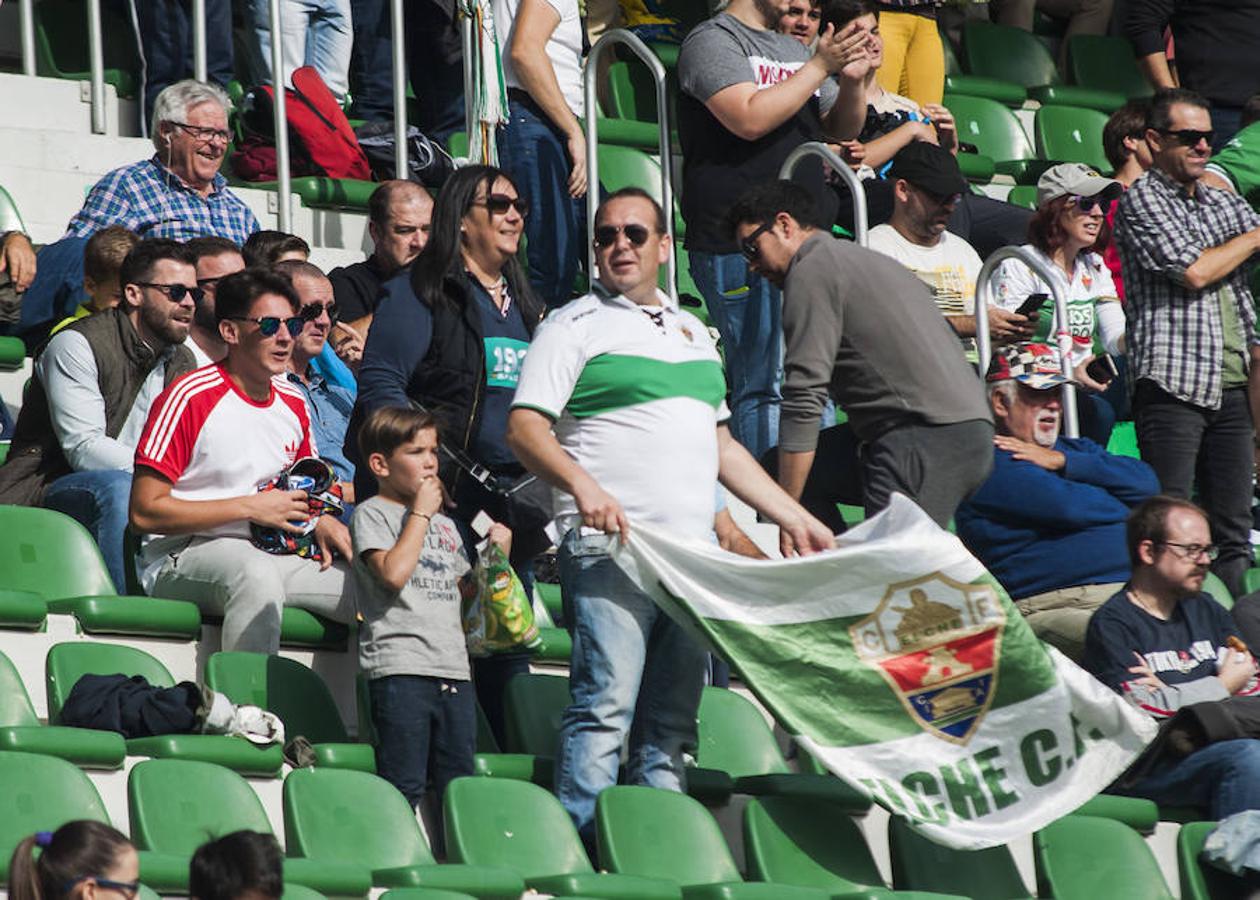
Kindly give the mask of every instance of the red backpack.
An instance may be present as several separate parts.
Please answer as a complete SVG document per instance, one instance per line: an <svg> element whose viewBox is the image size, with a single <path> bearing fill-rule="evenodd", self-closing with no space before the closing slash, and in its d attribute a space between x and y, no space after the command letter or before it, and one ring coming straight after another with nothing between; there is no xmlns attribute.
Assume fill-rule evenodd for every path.
<svg viewBox="0 0 1260 900"><path fill-rule="evenodd" d="M293 176L324 176L333 178L370 180L372 176L368 160L340 106L316 70L310 66L303 66L293 73L293 88L286 88L286 117L288 126L290 153L290 171ZM241 114L246 139L232 156L232 166L237 175L247 181L275 181L277 177L274 124L274 87L264 84L250 93Z"/></svg>

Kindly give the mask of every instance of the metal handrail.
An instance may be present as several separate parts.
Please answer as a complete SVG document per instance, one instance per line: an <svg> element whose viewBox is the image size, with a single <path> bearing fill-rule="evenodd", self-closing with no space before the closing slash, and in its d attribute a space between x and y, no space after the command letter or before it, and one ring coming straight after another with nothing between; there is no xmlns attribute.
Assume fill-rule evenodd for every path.
<svg viewBox="0 0 1260 900"><path fill-rule="evenodd" d="M473 64L474 21L461 4L459 10L461 29L463 78L464 90L465 135L470 149L472 147L475 110L475 103L473 97L475 82ZM481 160L472 160L474 164Z"/></svg>
<svg viewBox="0 0 1260 900"><path fill-rule="evenodd" d="M281 37L281 0L269 0L270 44L272 70L274 124L276 146L278 227L280 231L291 232L292 217L291 196L290 152L287 125L285 83Z"/></svg>
<svg viewBox="0 0 1260 900"><path fill-rule="evenodd" d="M864 190L859 180L847 164L826 144L819 142L808 142L799 146L790 153L780 168L779 179L789 179L799 163L809 156L817 156L824 160L841 176L853 198L854 222L854 239L857 244L864 247L868 244L867 204Z"/></svg>
<svg viewBox="0 0 1260 900"><path fill-rule="evenodd" d="M984 263L977 278L974 316L976 324L976 343L982 376L987 369L991 356L990 332L987 312L993 295L992 282L998 266L1005 260L1016 259L1028 266L1050 289L1054 304L1056 330L1055 341L1059 350L1062 373L1070 380L1061 387L1065 437L1079 438L1076 396L1072 382L1073 373L1070 355L1072 340L1068 325L1068 317L1066 299L1051 269L1024 248L1016 246L1005 246L991 253Z"/></svg>
<svg viewBox="0 0 1260 900"><path fill-rule="evenodd" d="M100 0L87 0L90 77L91 115L91 131L96 134L105 134L106 128L103 50L102 45L102 32Z"/></svg>
<svg viewBox="0 0 1260 900"><path fill-rule="evenodd" d="M20 0L19 6L23 75L32 76L37 75L34 11L34 0Z"/></svg>
<svg viewBox="0 0 1260 900"><path fill-rule="evenodd" d="M639 37L624 29L606 31L591 49L587 57L583 74L586 152L587 158L587 244L588 274L591 280L595 279L596 266L593 239L595 219L600 200L598 169L598 105L596 86L600 58L606 49L615 44L625 45L647 66L653 77L656 91L659 133L658 137L661 177L661 206L665 213L666 231L672 247L667 262L668 290L672 299L677 300L676 261L673 249L673 228L672 151L666 71L660 60Z"/></svg>
<svg viewBox="0 0 1260 900"><path fill-rule="evenodd" d="M205 0L192 0L192 33L193 55L193 70L195 80L204 83L208 80L208 72L206 30L206 17Z"/></svg>
<svg viewBox="0 0 1260 900"><path fill-rule="evenodd" d="M410 174L408 163L406 93L407 78L406 68L403 0L390 0L391 36L391 59L393 75L393 93L395 160L395 179L408 179Z"/></svg>

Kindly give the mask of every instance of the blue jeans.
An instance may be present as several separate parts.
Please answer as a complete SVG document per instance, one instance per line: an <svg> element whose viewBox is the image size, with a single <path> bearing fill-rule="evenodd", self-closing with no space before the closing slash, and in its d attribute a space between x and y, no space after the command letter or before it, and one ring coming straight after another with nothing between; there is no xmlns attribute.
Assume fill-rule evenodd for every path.
<svg viewBox="0 0 1260 900"><path fill-rule="evenodd" d="M416 675L393 675L368 680L372 722L377 734L376 758L377 774L395 786L415 810L431 785L440 803L447 786L454 778L472 775L476 741L475 695L471 682Z"/></svg>
<svg viewBox="0 0 1260 900"><path fill-rule="evenodd" d="M193 75L191 0L131 0L138 24L141 49L144 57L144 128L151 122L154 102L158 94L169 85ZM206 0L206 30L207 74L209 80L225 87L234 76L234 58L230 0Z"/></svg>
<svg viewBox="0 0 1260 900"><path fill-rule="evenodd" d="M353 101L349 111L350 117L373 121L393 119L391 26L388 3L383 0L351 0L353 39L350 68L350 85Z"/></svg>
<svg viewBox="0 0 1260 900"><path fill-rule="evenodd" d="M1194 806L1210 809L1210 818L1219 820L1245 810L1260 809L1260 739L1243 738L1210 744L1167 768L1149 775L1135 786L1124 791L1128 795L1146 798L1165 805Z"/></svg>
<svg viewBox="0 0 1260 900"><path fill-rule="evenodd" d="M741 254L715 254L692 252L689 256L691 276L704 298L710 318L721 334L726 371L731 397L731 433L756 459L778 443L780 392L783 365L781 293L772 283L749 271Z"/></svg>
<svg viewBox="0 0 1260 900"><path fill-rule="evenodd" d="M88 238L67 237L42 247L38 252L36 277L22 297L18 322L12 326L12 333L27 340L28 346L36 345L42 341L51 327L73 312L76 307L88 300L84 287L84 254Z"/></svg>
<svg viewBox="0 0 1260 900"><path fill-rule="evenodd" d="M124 535L127 524L132 472L118 470L96 470L70 473L58 479L49 486L43 498L43 507L69 515L86 527L99 547L118 594L127 594L124 546Z"/></svg>
<svg viewBox="0 0 1260 900"><path fill-rule="evenodd" d="M283 81L287 85L294 70L305 65L313 65L336 99L341 100L347 92L353 38L350 0L280 0L282 58L285 75ZM260 81L271 81L271 62L269 4L266 0L250 0L250 12L255 38L252 62L255 78Z"/></svg>
<svg viewBox="0 0 1260 900"><path fill-rule="evenodd" d="M518 191L531 202L531 212L525 223L530 284L549 308L561 306L570 299L580 260L585 259L585 199L570 197L567 186L571 165L563 136L533 106L514 93L510 100L511 115L509 124L499 134L499 148L502 167L514 181Z"/></svg>
<svg viewBox="0 0 1260 900"><path fill-rule="evenodd" d="M594 806L599 793L616 782L621 748L629 734L626 782L679 791L685 786L682 752L697 745L696 716L708 662L707 653L630 581L606 552L606 536L581 537L576 528L563 539L558 559L562 588L573 625L573 647L570 668L571 704L563 714L555 774L556 793L589 847L594 845Z"/></svg>

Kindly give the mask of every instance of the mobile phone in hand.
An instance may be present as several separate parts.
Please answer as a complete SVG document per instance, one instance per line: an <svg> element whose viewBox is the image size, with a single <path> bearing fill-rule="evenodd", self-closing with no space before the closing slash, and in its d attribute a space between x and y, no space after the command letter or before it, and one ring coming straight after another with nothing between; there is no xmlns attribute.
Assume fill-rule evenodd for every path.
<svg viewBox="0 0 1260 900"><path fill-rule="evenodd" d="M1086 368L1086 374L1095 381L1106 384L1118 376L1119 372L1115 362L1109 354L1104 353L1097 356Z"/></svg>
<svg viewBox="0 0 1260 900"><path fill-rule="evenodd" d="M1030 295L1016 311L1017 315L1022 315L1031 319L1035 320L1039 317L1041 309L1049 299L1049 295L1045 293L1035 293Z"/></svg>

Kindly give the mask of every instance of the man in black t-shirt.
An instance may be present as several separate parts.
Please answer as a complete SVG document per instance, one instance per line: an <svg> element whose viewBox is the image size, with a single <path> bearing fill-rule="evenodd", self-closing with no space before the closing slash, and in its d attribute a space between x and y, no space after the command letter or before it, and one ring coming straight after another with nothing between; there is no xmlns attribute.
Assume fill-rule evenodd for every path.
<svg viewBox="0 0 1260 900"><path fill-rule="evenodd" d="M403 180L390 180L382 183L370 196L368 230L374 246L373 254L364 261L332 270L328 276L333 285L340 320L365 338L380 297L382 284L412 263L427 243L434 202L425 188L414 182Z"/></svg>
<svg viewBox="0 0 1260 900"><path fill-rule="evenodd" d="M1205 513L1189 501L1160 495L1138 505L1129 516L1125 534L1132 565L1132 580L1096 612L1087 629L1084 668L1155 718L1167 718L1183 707L1258 692L1255 661L1244 648L1229 613L1201 589L1212 559L1216 554ZM1219 819L1247 809L1260 809L1260 739L1245 738L1213 742L1180 759L1166 760L1122 792L1170 805L1190 805L1209 808L1212 818Z"/></svg>

